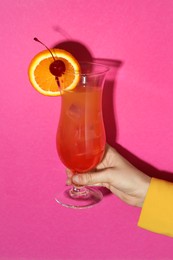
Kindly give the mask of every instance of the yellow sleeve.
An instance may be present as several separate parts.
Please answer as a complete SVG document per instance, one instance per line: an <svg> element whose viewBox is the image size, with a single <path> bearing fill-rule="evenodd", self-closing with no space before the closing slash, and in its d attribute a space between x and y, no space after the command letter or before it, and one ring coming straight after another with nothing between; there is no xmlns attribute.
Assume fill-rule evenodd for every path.
<svg viewBox="0 0 173 260"><path fill-rule="evenodd" d="M153 232L162 234L173 237L173 183L158 179L154 178L152 178L142 209L138 223L138 226Z"/></svg>

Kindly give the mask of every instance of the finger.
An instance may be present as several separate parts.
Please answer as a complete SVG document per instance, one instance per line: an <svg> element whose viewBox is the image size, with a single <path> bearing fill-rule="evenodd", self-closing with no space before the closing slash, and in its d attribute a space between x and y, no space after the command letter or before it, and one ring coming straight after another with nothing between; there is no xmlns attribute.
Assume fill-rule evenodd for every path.
<svg viewBox="0 0 173 260"><path fill-rule="evenodd" d="M97 172L92 173L78 174L74 175L72 178L73 183L81 185L95 185L99 183L99 184L104 183L108 183L110 182L110 178L109 169L105 169L107 170L101 170Z"/></svg>
<svg viewBox="0 0 173 260"><path fill-rule="evenodd" d="M69 179L70 178L73 176L73 172L69 169L67 167L66 172L67 175Z"/></svg>
<svg viewBox="0 0 173 260"><path fill-rule="evenodd" d="M72 181L71 178L67 178L66 183L67 187L68 186L72 185Z"/></svg>

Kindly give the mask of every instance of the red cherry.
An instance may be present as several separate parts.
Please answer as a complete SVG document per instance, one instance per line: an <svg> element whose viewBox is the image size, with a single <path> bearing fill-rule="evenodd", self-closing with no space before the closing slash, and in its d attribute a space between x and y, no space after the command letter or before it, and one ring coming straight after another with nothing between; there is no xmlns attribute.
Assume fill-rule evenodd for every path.
<svg viewBox="0 0 173 260"><path fill-rule="evenodd" d="M54 61L50 64L49 69L51 73L55 76L56 76L56 78L57 80L59 76L60 78L65 71L66 70L64 62L60 60L55 60L55 56L54 58L53 54L49 48L42 42L35 37L34 40L40 43L44 46L46 47L46 48L50 53Z"/></svg>
<svg viewBox="0 0 173 260"><path fill-rule="evenodd" d="M52 74L57 77L61 77L62 75L65 71L66 70L64 62L61 60L56 60L50 64L49 69Z"/></svg>

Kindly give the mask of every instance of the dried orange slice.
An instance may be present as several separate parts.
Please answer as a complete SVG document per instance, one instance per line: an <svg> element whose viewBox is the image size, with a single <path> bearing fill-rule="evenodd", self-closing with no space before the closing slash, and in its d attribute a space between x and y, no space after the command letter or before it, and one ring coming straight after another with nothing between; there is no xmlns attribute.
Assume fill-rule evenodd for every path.
<svg viewBox="0 0 173 260"><path fill-rule="evenodd" d="M58 96L62 94L63 89L70 90L74 89L79 81L79 78L80 66L77 60L68 52L64 50L60 49L50 49L50 52L49 50L45 50L37 54L31 61L30 66L29 64L28 74L30 82L35 89L40 93L47 96ZM50 66L54 61L55 60L59 60L63 62L65 66L65 71L59 78L58 76L59 85L57 82L57 78L51 73L49 68Z"/></svg>

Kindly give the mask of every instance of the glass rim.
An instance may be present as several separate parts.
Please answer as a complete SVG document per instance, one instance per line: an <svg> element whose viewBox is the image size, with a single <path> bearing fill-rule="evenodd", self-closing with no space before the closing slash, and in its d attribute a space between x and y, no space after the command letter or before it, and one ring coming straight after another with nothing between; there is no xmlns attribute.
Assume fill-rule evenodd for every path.
<svg viewBox="0 0 173 260"><path fill-rule="evenodd" d="M83 76L95 76L103 74L106 74L110 69L109 67L103 64L95 62L81 61L79 61L80 69L82 70L78 71L76 70L73 72L66 70L66 73L71 74L73 74ZM85 72L83 69L85 65L86 67L88 64L88 68L89 68L91 69Z"/></svg>

